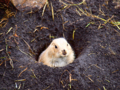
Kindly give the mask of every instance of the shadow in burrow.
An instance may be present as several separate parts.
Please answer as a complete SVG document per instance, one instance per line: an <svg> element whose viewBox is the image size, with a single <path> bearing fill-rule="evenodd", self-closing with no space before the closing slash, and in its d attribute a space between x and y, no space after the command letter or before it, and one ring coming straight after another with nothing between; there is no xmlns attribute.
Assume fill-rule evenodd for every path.
<svg viewBox="0 0 120 90"><path fill-rule="evenodd" d="M71 26L67 26L69 27L65 29L67 30L60 30L55 28L55 30L57 34L57 37L54 32L53 35L51 32L51 36L52 35L56 37L50 39L49 36L49 35L43 40L42 38L42 41L39 37L37 40L38 40L36 44L39 44L39 48L37 48L36 55L35 56L35 60L38 61L39 55L47 48L54 38L64 37L66 39L73 49L75 53L75 59L80 56L81 52L85 49L88 44L88 33L86 28L83 28L79 26L76 30L75 30L74 25L69 25ZM74 33L74 35L73 37L73 32ZM74 32L74 29L75 31L75 33Z"/></svg>

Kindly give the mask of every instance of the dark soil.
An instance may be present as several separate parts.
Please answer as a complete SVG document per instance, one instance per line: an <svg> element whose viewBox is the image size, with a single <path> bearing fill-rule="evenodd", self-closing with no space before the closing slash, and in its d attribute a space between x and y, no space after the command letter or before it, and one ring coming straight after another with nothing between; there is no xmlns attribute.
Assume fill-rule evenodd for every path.
<svg viewBox="0 0 120 90"><path fill-rule="evenodd" d="M21 12L17 11L12 5L10 8L12 12L16 12L16 16L10 17L6 26L0 29L0 90L59 90L120 90L120 32L118 28L110 23L104 24L104 21L101 20L88 15L80 15L75 11L79 9L75 6L72 6L68 8L61 10L64 6L59 0L51 0L48 2L52 3L54 10L54 21L52 17L51 9L47 7L42 18L42 9L38 11L31 13ZM57 38L59 37L65 37L71 45L75 51L76 57L75 61L67 66L59 68L51 68L42 64L38 64L37 61L39 54L49 45L53 38ZM114 9L115 5L112 0L106 1L108 0L86 0L86 4L79 5L79 8L81 8L85 11L91 12L92 14L100 17L106 19L106 20L110 18L114 15L114 20L120 21L120 8ZM0 19L3 18L5 9L0 9ZM73 3L79 3L83 0L73 0ZM10 63L10 57L13 62L14 67L13 69ZM12 27L12 30L8 33L6 32ZM93 22L89 26L85 26L91 22ZM73 32L75 31L74 40L73 37ZM67 0L63 1L68 4ZM98 27L101 25L101 28Z"/></svg>

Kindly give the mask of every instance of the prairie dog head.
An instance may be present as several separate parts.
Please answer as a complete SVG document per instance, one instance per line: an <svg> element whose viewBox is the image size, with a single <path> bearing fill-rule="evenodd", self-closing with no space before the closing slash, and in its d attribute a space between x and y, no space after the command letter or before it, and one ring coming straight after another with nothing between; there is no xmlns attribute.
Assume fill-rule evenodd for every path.
<svg viewBox="0 0 120 90"><path fill-rule="evenodd" d="M56 38L58 39L54 39L48 47L47 49L43 51L41 55L40 54L38 62L40 63L41 62L45 65L47 65L51 67L62 67L68 65L68 64L73 62L75 57L74 55L74 51L72 49L70 45L66 40L67 39L61 38Z"/></svg>
<svg viewBox="0 0 120 90"><path fill-rule="evenodd" d="M52 52L50 52L55 54L53 56L57 58L58 57L65 57L69 55L70 52L71 54L72 50L72 49L70 45L66 40L67 39L62 38L59 38L55 39L51 42L50 47L52 50Z"/></svg>

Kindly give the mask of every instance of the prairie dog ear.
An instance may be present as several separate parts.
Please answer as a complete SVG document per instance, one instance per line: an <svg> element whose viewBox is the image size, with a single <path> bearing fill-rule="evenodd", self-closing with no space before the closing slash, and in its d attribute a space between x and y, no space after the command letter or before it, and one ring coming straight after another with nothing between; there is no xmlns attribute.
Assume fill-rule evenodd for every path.
<svg viewBox="0 0 120 90"><path fill-rule="evenodd" d="M50 44L53 46L55 46L55 43L53 42Z"/></svg>
<svg viewBox="0 0 120 90"><path fill-rule="evenodd" d="M50 44L56 49L57 49L57 45L53 42Z"/></svg>

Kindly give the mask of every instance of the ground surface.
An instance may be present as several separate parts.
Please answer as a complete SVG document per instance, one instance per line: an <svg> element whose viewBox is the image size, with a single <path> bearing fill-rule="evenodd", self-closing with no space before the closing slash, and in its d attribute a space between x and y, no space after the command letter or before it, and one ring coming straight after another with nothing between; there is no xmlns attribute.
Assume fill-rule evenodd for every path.
<svg viewBox="0 0 120 90"><path fill-rule="evenodd" d="M107 1L108 0L86 0L86 3L79 5L73 5L82 2L82 0L70 0L68 3L68 0L63 1L55 0L50 0L46 8L43 17L42 14L42 9L38 11L32 13L20 12L16 10L12 5L11 8L11 12L15 12L15 16L10 17L7 23L4 27L0 28L0 90L59 90L120 90L120 33L118 24L114 25L112 22L120 21L120 8L115 8L116 3L111 0ZM51 68L47 66L37 63L37 59L40 53L49 45L53 38L57 38L58 37L65 37L71 45L75 51L76 57L75 61L67 66L59 68ZM3 9L1 9L0 19L2 19L5 13ZM54 21L53 16L51 10L51 2L54 10ZM70 6L64 6L68 4Z"/></svg>

